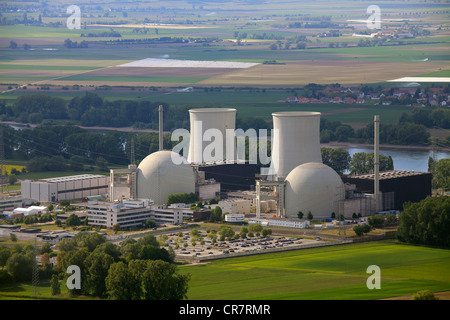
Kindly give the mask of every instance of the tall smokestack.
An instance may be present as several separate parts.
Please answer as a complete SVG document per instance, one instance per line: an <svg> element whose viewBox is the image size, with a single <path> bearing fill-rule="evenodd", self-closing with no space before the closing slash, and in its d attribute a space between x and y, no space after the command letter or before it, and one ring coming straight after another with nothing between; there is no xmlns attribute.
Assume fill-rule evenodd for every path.
<svg viewBox="0 0 450 320"><path fill-rule="evenodd" d="M164 149L163 144L163 106L161 105L159 105L159 151L161 151Z"/></svg>
<svg viewBox="0 0 450 320"><path fill-rule="evenodd" d="M380 200L379 179L379 164L380 166L379 159L379 125L380 119L379 115L375 115L374 118L374 188L375 206L375 210L378 211L380 210Z"/></svg>

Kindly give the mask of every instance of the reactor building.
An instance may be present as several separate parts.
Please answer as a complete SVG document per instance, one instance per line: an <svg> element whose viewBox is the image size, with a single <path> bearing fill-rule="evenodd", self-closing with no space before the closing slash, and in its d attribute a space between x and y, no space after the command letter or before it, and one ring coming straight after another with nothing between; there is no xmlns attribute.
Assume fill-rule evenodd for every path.
<svg viewBox="0 0 450 320"><path fill-rule="evenodd" d="M339 202L345 198L345 189L344 184L339 175L330 167L322 163L320 144L320 112L277 112L272 114L274 134L273 133L271 166L267 176L257 181L256 190L256 216L260 217L261 200L275 199L277 203L277 216L283 218L297 218L300 211L305 214L311 212L315 218L329 218L333 212L338 213L339 209Z"/></svg>

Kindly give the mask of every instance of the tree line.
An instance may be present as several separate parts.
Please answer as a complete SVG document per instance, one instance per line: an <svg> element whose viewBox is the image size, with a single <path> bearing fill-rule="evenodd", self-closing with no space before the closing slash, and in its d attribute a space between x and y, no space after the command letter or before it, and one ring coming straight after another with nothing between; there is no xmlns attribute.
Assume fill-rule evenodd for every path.
<svg viewBox="0 0 450 320"><path fill-rule="evenodd" d="M371 172L374 167L374 152L367 153L363 152L359 152L351 156L348 151L342 148L332 148L322 147L321 150L322 160L324 164L329 166L341 175L347 172L351 174L366 174ZM394 170L394 166L392 157L381 154L379 154L380 171L385 171Z"/></svg>
<svg viewBox="0 0 450 320"><path fill-rule="evenodd" d="M435 246L439 247L450 248L450 235L448 231L450 228L450 197L446 196L440 196L438 197L429 197L417 203L406 203L404 206L404 211L400 213L399 218L400 223L397 232L397 236L400 241L409 243Z"/></svg>
<svg viewBox="0 0 450 320"><path fill-rule="evenodd" d="M70 276L67 272L68 267L74 265L80 267L81 283L81 288L68 289L71 295L86 295L103 299L122 300L179 300L187 298L188 283L191 275L182 275L177 273L177 268L174 262L174 252L161 247L154 236L148 235L136 240L132 238L127 239L119 246L107 241L104 235L94 232L80 232L71 239L64 239L57 244L57 252L53 252L49 244L44 244L39 252L42 256L39 278L51 278L51 285L52 295L59 295L61 291L61 282L65 284ZM0 246L0 267L7 267L0 270L0 283L31 281L32 269L35 252L33 246L29 245L25 247L17 244L11 248L4 246ZM51 266L49 256L56 256L57 265Z"/></svg>
<svg viewBox="0 0 450 320"><path fill-rule="evenodd" d="M58 123L77 124L84 126L123 127L133 126L141 128L158 129L159 117L158 107L163 104L164 110L164 130L169 131L179 128L189 129L189 106L172 106L159 102L119 100L110 101L94 93L88 92L84 95L75 97L68 102L60 98L42 94L33 94L23 95L14 100L13 104L7 104L5 100L0 101L0 119L4 121L15 121L23 123L40 124L51 124L55 119ZM401 116L398 123L380 123L380 143L408 145L415 144L428 144L430 135L427 131L427 127L438 126L446 129L450 122L450 111L441 109L431 110L416 107L410 117L406 114ZM320 134L321 142L340 141L353 141L373 143L373 123L368 124L365 128L354 130L350 125L341 123L340 121L330 120L322 117L320 124ZM272 124L259 117L250 117L244 118L238 117L236 122L237 128L248 129L270 129ZM302 89L314 96L321 87L309 85ZM425 119L435 119L429 122Z"/></svg>

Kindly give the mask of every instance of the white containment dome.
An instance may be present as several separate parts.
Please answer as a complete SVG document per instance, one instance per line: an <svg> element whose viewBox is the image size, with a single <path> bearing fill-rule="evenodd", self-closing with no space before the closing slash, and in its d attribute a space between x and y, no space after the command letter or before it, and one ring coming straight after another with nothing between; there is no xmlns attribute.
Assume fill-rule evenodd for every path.
<svg viewBox="0 0 450 320"><path fill-rule="evenodd" d="M320 112L295 112L277 112L272 114L274 134L272 145L272 159L271 166L274 174L278 177L286 178L289 173L295 168L300 165L309 162L322 162L320 147Z"/></svg>
<svg viewBox="0 0 450 320"><path fill-rule="evenodd" d="M190 143L188 157L188 162L190 163L199 164L207 162L223 162L226 158L226 130L231 129L235 130L236 116L236 109L228 108L200 108L189 110L190 116ZM216 136L220 136L221 138L216 140Z"/></svg>
<svg viewBox="0 0 450 320"><path fill-rule="evenodd" d="M339 201L345 199L345 190L344 185L339 175L331 168L323 163L315 162L308 162L297 167L289 173L285 181L285 212L287 218L297 218L299 211L303 212L305 219L308 212L311 212L314 218L330 218L333 212L338 216L339 206Z"/></svg>
<svg viewBox="0 0 450 320"><path fill-rule="evenodd" d="M170 194L179 193L188 193L195 192L195 176L192 168L189 164L183 163L181 160L177 162L183 164L175 164L172 159L183 158L173 151L159 151L151 154L144 158L138 167L137 180L137 197L143 199L153 199L155 204L166 204L167 198Z"/></svg>

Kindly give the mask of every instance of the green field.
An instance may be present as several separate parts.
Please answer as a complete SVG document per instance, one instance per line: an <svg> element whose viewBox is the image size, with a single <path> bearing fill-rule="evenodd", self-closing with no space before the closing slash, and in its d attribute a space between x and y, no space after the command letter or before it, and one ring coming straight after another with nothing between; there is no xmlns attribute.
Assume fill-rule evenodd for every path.
<svg viewBox="0 0 450 320"><path fill-rule="evenodd" d="M191 279L189 283L188 300L375 300L414 294L418 291L427 289L433 292L450 291L450 276L448 272L450 265L450 257L449 250L409 245L390 241L382 241L293 251L281 253L263 254L245 257L217 260L201 265L183 265L178 267L179 273L191 273ZM11 284L0 288L0 300L21 299L96 299L85 297L69 297L63 284L61 287L64 295L56 297L51 296L49 280L41 279L38 295L34 295L31 283ZM368 289L366 283L371 274L366 272L369 265L378 265L381 271L381 289Z"/></svg>
<svg viewBox="0 0 450 320"><path fill-rule="evenodd" d="M189 286L188 299L195 300L287 300L293 299L304 300L372 300L413 294L418 291L426 289L437 292L450 290L450 276L448 272L450 265L450 255L449 250L422 247L390 242L375 242L372 243L345 245L254 256L217 260L205 265L183 266L178 269L183 273L190 273L192 277ZM376 265L381 268L381 289L369 290L365 284L370 274L366 274L367 266Z"/></svg>

